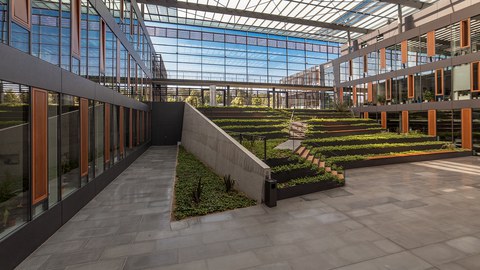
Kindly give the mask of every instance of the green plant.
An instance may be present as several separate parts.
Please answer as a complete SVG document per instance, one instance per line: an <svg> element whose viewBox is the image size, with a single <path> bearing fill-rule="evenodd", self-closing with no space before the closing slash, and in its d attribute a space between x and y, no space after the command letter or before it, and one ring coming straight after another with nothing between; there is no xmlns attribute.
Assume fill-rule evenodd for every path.
<svg viewBox="0 0 480 270"><path fill-rule="evenodd" d="M378 95L377 98L377 102L381 104L382 105L384 105L386 100L385 96L381 95Z"/></svg>
<svg viewBox="0 0 480 270"><path fill-rule="evenodd" d="M457 148L455 144L451 142L446 142L442 145L442 149L455 150Z"/></svg>
<svg viewBox="0 0 480 270"><path fill-rule="evenodd" d="M196 107L200 106L200 100L198 96L188 96L185 100L186 103L188 103L193 106Z"/></svg>
<svg viewBox="0 0 480 270"><path fill-rule="evenodd" d="M231 190L233 190L235 183L235 181L232 177L231 179L231 175L225 175L223 178L223 179L225 186L225 190L228 194Z"/></svg>
<svg viewBox="0 0 480 270"><path fill-rule="evenodd" d="M341 100L337 100L333 103L334 109L337 112L345 112L349 111L349 106L347 102L339 101Z"/></svg>
<svg viewBox="0 0 480 270"><path fill-rule="evenodd" d="M431 92L433 91L427 90L423 93L424 100L427 101L433 101L434 99L435 98L433 93Z"/></svg>
<svg viewBox="0 0 480 270"><path fill-rule="evenodd" d="M2 215L2 225L5 227L7 227L9 218L10 217L10 213L7 207L5 207L5 208Z"/></svg>
<svg viewBox="0 0 480 270"><path fill-rule="evenodd" d="M199 204L201 200L202 188L201 177L198 178L198 183L196 188L192 191L192 198L195 204Z"/></svg>

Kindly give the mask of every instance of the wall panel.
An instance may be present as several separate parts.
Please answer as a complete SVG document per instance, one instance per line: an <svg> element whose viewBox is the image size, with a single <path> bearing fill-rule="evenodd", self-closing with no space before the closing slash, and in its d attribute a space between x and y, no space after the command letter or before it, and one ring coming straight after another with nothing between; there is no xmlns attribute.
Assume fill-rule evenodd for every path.
<svg viewBox="0 0 480 270"><path fill-rule="evenodd" d="M428 110L428 135L431 136L436 136L436 110Z"/></svg>
<svg viewBox="0 0 480 270"><path fill-rule="evenodd" d="M104 118L105 116L104 125L104 140L105 144L104 147L104 151L105 163L109 163L110 161L110 139L111 121L110 123L111 115L111 104L105 103L105 113Z"/></svg>
<svg viewBox="0 0 480 270"><path fill-rule="evenodd" d="M31 25L31 1L29 0L12 0L11 3L11 7L12 21L28 29L30 29Z"/></svg>
<svg viewBox="0 0 480 270"><path fill-rule="evenodd" d="M472 109L470 108L463 108L461 111L461 126L462 134L461 138L462 142L462 148L467 149L472 149Z"/></svg>
<svg viewBox="0 0 480 270"><path fill-rule="evenodd" d="M407 111L402 111L402 120L401 129L402 133L408 133L409 131L409 112Z"/></svg>
<svg viewBox="0 0 480 270"><path fill-rule="evenodd" d="M48 137L47 133L48 121L48 109L47 105L48 99L48 95L47 91L33 88L32 91L32 146L31 150L32 152L32 206L48 198Z"/></svg>
<svg viewBox="0 0 480 270"><path fill-rule="evenodd" d="M71 50L72 56L76 57L76 58L80 59L81 49L81 0L72 0L71 5Z"/></svg>
<svg viewBox="0 0 480 270"><path fill-rule="evenodd" d="M88 100L81 97L80 102L80 163L81 177L88 176L88 163L89 131L88 102Z"/></svg>

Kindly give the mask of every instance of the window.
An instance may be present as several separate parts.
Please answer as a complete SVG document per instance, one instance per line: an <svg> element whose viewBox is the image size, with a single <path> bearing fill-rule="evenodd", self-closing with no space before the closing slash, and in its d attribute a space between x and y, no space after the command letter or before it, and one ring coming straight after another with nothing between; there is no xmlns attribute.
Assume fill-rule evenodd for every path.
<svg viewBox="0 0 480 270"><path fill-rule="evenodd" d="M95 119L95 176L99 176L104 170L104 103L100 102L95 102L95 107L94 111Z"/></svg>
<svg viewBox="0 0 480 270"><path fill-rule="evenodd" d="M80 157L79 153L80 147L79 133L80 124L79 99L80 98L68 95L63 95L62 98L63 103L62 106L62 112L61 119L62 123L61 128L61 158L62 180L62 199L65 198L80 187L80 172L79 167Z"/></svg>

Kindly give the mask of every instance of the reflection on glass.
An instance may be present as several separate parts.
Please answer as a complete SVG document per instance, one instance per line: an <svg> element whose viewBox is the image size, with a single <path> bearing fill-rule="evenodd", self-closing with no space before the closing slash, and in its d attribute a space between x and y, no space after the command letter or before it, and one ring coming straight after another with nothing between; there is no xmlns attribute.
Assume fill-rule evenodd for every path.
<svg viewBox="0 0 480 270"><path fill-rule="evenodd" d="M8 43L8 0L0 0L0 43Z"/></svg>
<svg viewBox="0 0 480 270"><path fill-rule="evenodd" d="M28 217L28 213L29 175L29 152L28 148L29 140L29 89L28 87L3 81L0 81L0 238L2 238L27 221Z"/></svg>
<svg viewBox="0 0 480 270"><path fill-rule="evenodd" d="M61 128L61 158L62 180L62 199L66 197L80 187L80 179L79 160L80 154L79 152L80 138L79 139L80 129L79 99L80 98L68 95L63 95L62 98L63 103L62 105Z"/></svg>
<svg viewBox="0 0 480 270"><path fill-rule="evenodd" d="M55 205L59 200L59 190L58 186L59 182L58 149L58 145L59 139L58 134L60 115L60 94L53 92L49 92L48 107L48 168L49 190L49 207Z"/></svg>

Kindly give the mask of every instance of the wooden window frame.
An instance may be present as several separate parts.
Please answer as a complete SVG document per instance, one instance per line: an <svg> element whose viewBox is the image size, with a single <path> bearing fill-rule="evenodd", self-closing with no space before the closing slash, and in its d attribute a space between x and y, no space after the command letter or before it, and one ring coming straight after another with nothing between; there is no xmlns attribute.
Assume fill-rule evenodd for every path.
<svg viewBox="0 0 480 270"><path fill-rule="evenodd" d="M469 48L471 45L471 36L470 29L471 27L470 22L470 18L468 18L468 19L460 21L460 48Z"/></svg>
<svg viewBox="0 0 480 270"><path fill-rule="evenodd" d="M415 78L413 74L411 74L407 76L407 97L410 99L415 97L415 82L414 80Z"/></svg>
<svg viewBox="0 0 480 270"><path fill-rule="evenodd" d="M428 57L432 57L435 56L436 52L436 48L435 43L436 42L435 37L435 31L431 31L427 33L427 55Z"/></svg>
<svg viewBox="0 0 480 270"><path fill-rule="evenodd" d="M104 155L105 163L108 164L110 163L110 151L111 153L110 133L111 121L110 123L111 108L111 104L105 102L104 128Z"/></svg>
<svg viewBox="0 0 480 270"><path fill-rule="evenodd" d="M364 59L363 63L364 73L368 73L368 57L366 53L363 57L363 61Z"/></svg>
<svg viewBox="0 0 480 270"><path fill-rule="evenodd" d="M31 119L31 153L32 175L32 186L31 190L32 198L32 206L48 198L48 92L44 90L33 88L31 93L32 97L31 106L32 115Z"/></svg>
<svg viewBox="0 0 480 270"><path fill-rule="evenodd" d="M89 119L88 115L89 111L88 104L88 99L80 98L80 173L82 177L88 176L88 158L89 136L89 127L88 123Z"/></svg>
<svg viewBox="0 0 480 270"><path fill-rule="evenodd" d="M462 109L461 110L461 129L462 131L461 136L462 144L462 148L471 150L472 148L472 109L470 108L464 108Z"/></svg>
<svg viewBox="0 0 480 270"><path fill-rule="evenodd" d="M444 70L442 69L436 69L434 75L435 73L435 96L443 96L444 94ZM438 77L440 73L441 82L441 86L439 87L438 84ZM440 88L440 92L439 89Z"/></svg>
<svg viewBox="0 0 480 270"><path fill-rule="evenodd" d="M379 63L380 65L380 69L386 69L386 48L381 48L380 51L380 59Z"/></svg>
<svg viewBox="0 0 480 270"><path fill-rule="evenodd" d="M428 135L431 136L436 136L436 110L428 110Z"/></svg>
<svg viewBox="0 0 480 270"><path fill-rule="evenodd" d="M408 40L405 40L401 42L401 63L403 64L407 64L408 62Z"/></svg>
<svg viewBox="0 0 480 270"><path fill-rule="evenodd" d="M383 129L387 129L387 113L386 111L382 111L381 114L381 125Z"/></svg>
<svg viewBox="0 0 480 270"><path fill-rule="evenodd" d="M373 102L373 82L368 82L367 85L367 101L369 102Z"/></svg>
<svg viewBox="0 0 480 270"><path fill-rule="evenodd" d="M387 80L386 78L385 85L385 100L390 101L391 101L392 97L392 80L393 79L389 78Z"/></svg>
<svg viewBox="0 0 480 270"><path fill-rule="evenodd" d="M480 62L472 62L470 66L470 80L471 92L480 92ZM477 74L474 74L474 65L477 65ZM474 78L476 78L477 82L476 84L477 86L475 88Z"/></svg>
<svg viewBox="0 0 480 270"><path fill-rule="evenodd" d="M31 27L31 0L11 0L10 3L10 11L12 22L14 22L30 31ZM25 9L26 14L20 14L23 16L17 16L16 10L17 11L19 10L15 7L17 7L19 3L20 2L24 2L24 3L26 7L26 11Z"/></svg>

